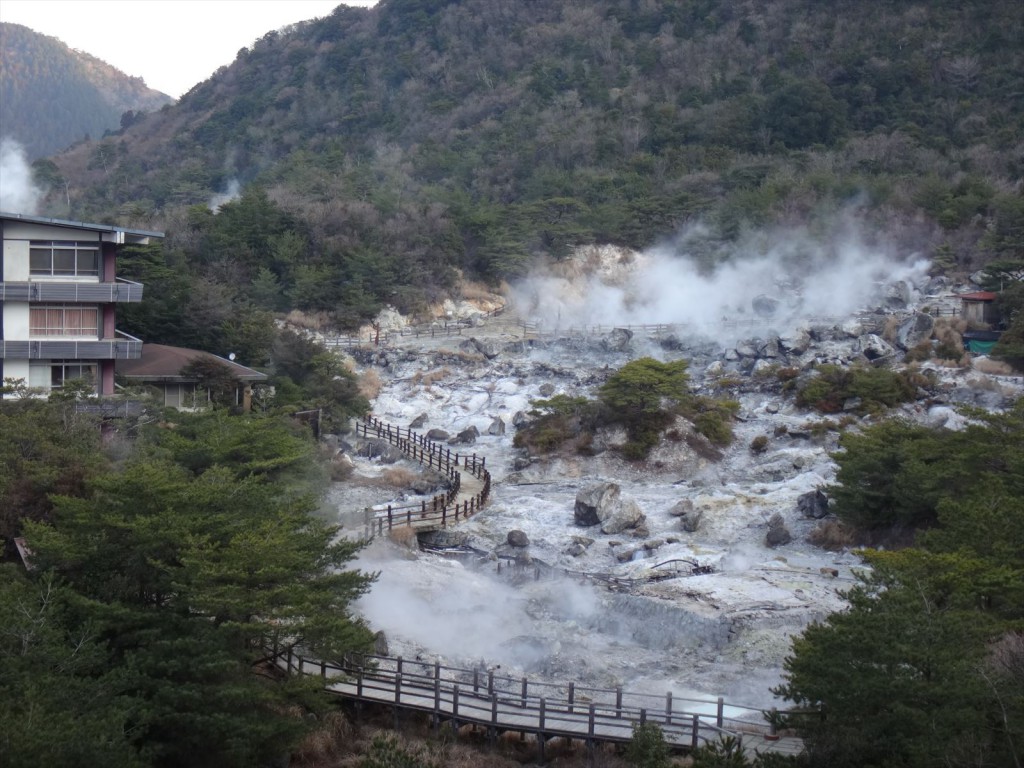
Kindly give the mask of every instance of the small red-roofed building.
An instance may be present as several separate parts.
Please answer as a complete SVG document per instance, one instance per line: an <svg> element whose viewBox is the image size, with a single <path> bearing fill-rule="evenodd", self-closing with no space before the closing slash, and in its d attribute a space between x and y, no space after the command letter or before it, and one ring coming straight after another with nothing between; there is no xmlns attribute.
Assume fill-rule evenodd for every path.
<svg viewBox="0 0 1024 768"><path fill-rule="evenodd" d="M995 304L998 295L994 292L984 291L979 291L960 295L961 305L961 317L970 323L990 325L998 321L998 314Z"/></svg>

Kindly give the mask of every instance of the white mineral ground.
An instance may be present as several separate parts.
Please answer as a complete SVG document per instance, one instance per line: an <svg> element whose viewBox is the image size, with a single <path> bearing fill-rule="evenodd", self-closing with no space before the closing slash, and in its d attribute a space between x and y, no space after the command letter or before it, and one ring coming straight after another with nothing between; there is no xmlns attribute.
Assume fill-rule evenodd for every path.
<svg viewBox="0 0 1024 768"><path fill-rule="evenodd" d="M537 460L516 472L512 417L548 392L592 396L605 375L634 358L690 359L693 385L701 388L706 368L736 344L715 339L670 353L637 334L624 351L601 350L597 342L569 347L540 344L518 353L506 345L522 334L514 323L494 322L466 330L462 337L414 341L380 350L375 361L383 386L371 407L377 418L404 427L421 414L428 416L420 433L437 427L453 434L472 425L482 433L474 445L458 447L485 457L495 483L487 508L456 529L469 534L471 546L490 552L503 545L510 529L527 533L530 557L567 572L641 577L657 565L679 558L714 567L712 573L648 583L628 593L574 578L513 579L510 567L498 575L496 561L464 562L410 550L381 537L362 552L357 565L381 576L356 608L375 630L384 630L392 653L462 667L500 668L500 673L543 681L607 687L680 697L725 697L727 702L762 708L779 705L769 690L780 682L791 639L810 622L844 608L843 590L852 586L861 561L853 551L830 552L808 544L807 534L821 522L803 518L797 510L797 497L834 481L837 433L820 438L775 436L777 426L796 432L821 418L795 407L791 396L771 389L739 395L742 420L735 424L736 439L718 462L700 457L684 441L664 443L640 466L616 459L613 453ZM645 512L649 532L641 538L576 526L573 513L577 491L598 480L615 481ZM995 398L1019 395L1021 381L969 371L938 369L952 403L958 393L982 391ZM351 483L338 483L330 498L346 528L357 533L361 509L387 499L388 490L353 489ZM850 359L856 336L837 334L837 339L813 343L802 355L791 355L786 364L804 368L816 361ZM499 344L499 355L460 363L458 344L471 336ZM704 513L698 531L687 534L668 510L685 498ZM905 415L932 423L959 419L949 407L905 407ZM793 540L773 549L766 545L767 520L781 513ZM609 250L585 256L608 273L608 261L636 263ZM835 328L872 304L865 288ZM356 473L367 477L383 471L378 463L358 459ZM581 535L595 541L575 557L565 551ZM748 446L760 434L770 438L767 450L757 456ZM919 266L903 283L911 287L928 282ZM496 416L509 425L505 435L487 434ZM615 556L626 547L638 552L624 563ZM913 294L910 301L935 303ZM757 293L769 293L762 280Z"/></svg>

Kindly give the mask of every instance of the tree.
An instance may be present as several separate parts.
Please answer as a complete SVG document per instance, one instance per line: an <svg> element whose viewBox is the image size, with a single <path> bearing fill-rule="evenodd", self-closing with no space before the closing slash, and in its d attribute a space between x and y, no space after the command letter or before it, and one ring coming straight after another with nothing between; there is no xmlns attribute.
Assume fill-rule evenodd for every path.
<svg viewBox="0 0 1024 768"><path fill-rule="evenodd" d="M998 755L1006 755L1004 735L997 725L997 703L980 670L985 659L987 644L999 634L998 618L977 609L985 589L987 568L971 558L907 550L899 553L870 555L868 559L875 571L848 593L850 608L809 627L796 641L784 665L786 682L774 691L803 710L821 708L822 716L806 715L794 720L807 742L813 765L843 767L960 765L971 750L1000 765Z"/></svg>
<svg viewBox="0 0 1024 768"><path fill-rule="evenodd" d="M662 363L648 356L629 362L611 376L599 389L599 398L606 408L608 421L625 425L630 441L623 450L628 458L644 458L657 442L660 431L670 423L675 409L691 398L688 386L687 360Z"/></svg>
<svg viewBox="0 0 1024 768"><path fill-rule="evenodd" d="M95 642L107 652L106 666L116 673L131 714L124 733L141 757L153 765L250 766L282 753L306 727L297 712L322 705L317 682L299 679L271 682L258 674L270 649L300 646L304 653L326 659L371 646L372 634L349 614L349 603L368 588L373 577L346 568L360 545L337 536L336 529L314 516L316 497L299 493L300 479L288 469L309 455L294 453L295 439L270 426L255 430L249 426L276 422L227 417L219 412L208 418L196 415L182 434L167 429L163 438L151 436L123 468L92 480L87 497L56 497L51 524L28 524L25 531L39 578L59 577L75 593L79 626L90 625ZM275 449L285 446L283 462Z"/></svg>

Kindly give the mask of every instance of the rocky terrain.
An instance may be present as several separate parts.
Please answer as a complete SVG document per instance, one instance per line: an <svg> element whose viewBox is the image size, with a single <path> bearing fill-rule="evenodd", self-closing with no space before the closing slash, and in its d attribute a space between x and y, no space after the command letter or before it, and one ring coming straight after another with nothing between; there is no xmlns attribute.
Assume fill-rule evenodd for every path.
<svg viewBox="0 0 1024 768"><path fill-rule="evenodd" d="M921 308L956 307L953 285L918 274L873 286L874 292L858 310L826 321L777 316L780 298L762 295L751 299L744 320L716 338L714 324L653 329L604 328L585 333L524 331L522 315L486 320L471 304L448 307L449 314L482 317L459 336L429 339L394 337L384 346L355 350L353 363L360 371L374 370L382 382L372 412L386 421L449 440L474 427L453 449L485 455L495 481L491 501L483 513L426 543L448 551L448 557L382 538L363 551L361 567L381 572L379 581L359 605L363 616L386 635L391 653L501 669L509 674L686 696L723 696L730 702L768 708L792 635L810 622L843 608L843 595L861 564L850 543L820 535L830 521L826 488L834 477L839 431L869 421L852 402L830 419L797 407L780 368L806 378L818 363L900 365L906 352L933 336L936 320ZM592 457L569 454L530 457L511 445L516 424L527 418L531 402L557 393L592 396L604 378L630 360L647 354L662 360L688 359L694 391L739 401L734 443L722 452L696 439L665 440L645 463L626 463L613 450L625 437L612 431L597 436ZM958 426L957 404L999 408L1021 394L1021 379L987 372L984 359L960 366L920 363L926 385L900 415L935 425ZM366 491L340 482L331 497L343 523L356 532L364 507L417 496L414 488ZM415 467L394 457L353 458L356 478L377 476L389 466ZM690 425L680 421L675 431L686 436Z"/></svg>

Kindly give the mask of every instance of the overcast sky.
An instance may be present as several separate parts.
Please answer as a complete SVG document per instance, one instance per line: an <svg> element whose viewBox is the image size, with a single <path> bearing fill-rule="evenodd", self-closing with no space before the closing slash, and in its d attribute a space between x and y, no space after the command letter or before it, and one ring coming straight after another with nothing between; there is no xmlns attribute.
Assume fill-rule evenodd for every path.
<svg viewBox="0 0 1024 768"><path fill-rule="evenodd" d="M86 52L114 66L129 75L142 77L148 86L177 98L208 77L220 67L231 63L240 48L248 46L268 32L296 22L329 15L339 4L365 7L375 5L375 0L272 0L0 0L0 21L24 25L40 33L57 38L69 46Z"/></svg>

